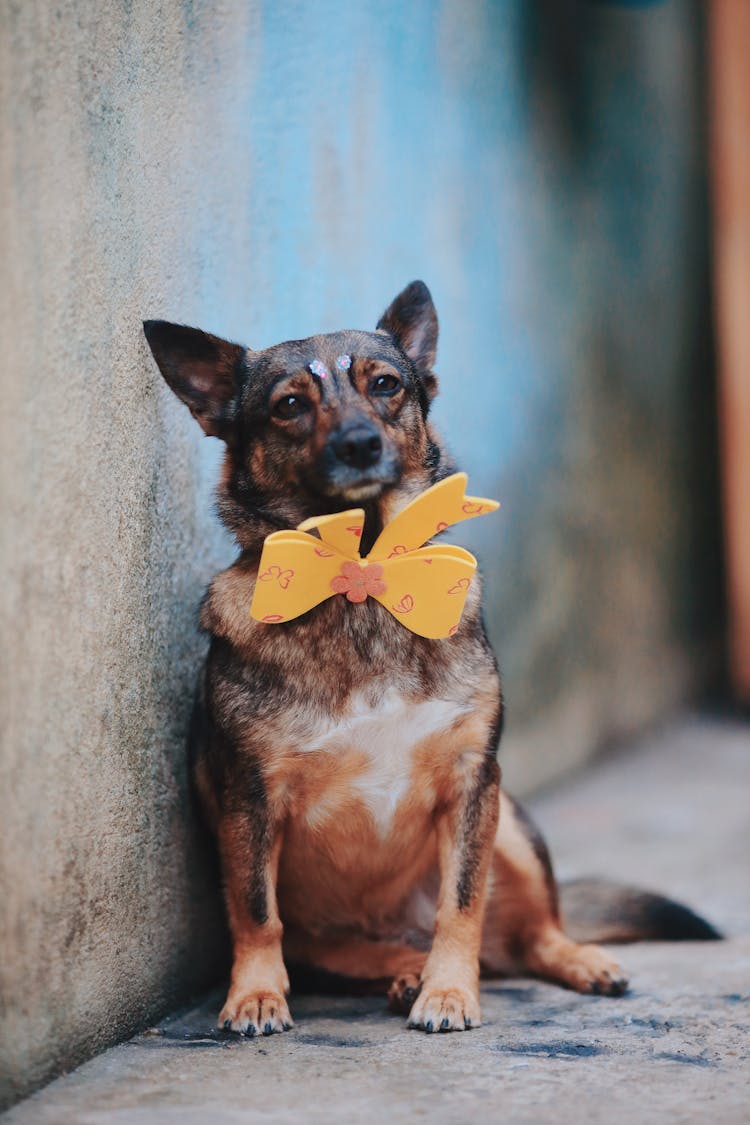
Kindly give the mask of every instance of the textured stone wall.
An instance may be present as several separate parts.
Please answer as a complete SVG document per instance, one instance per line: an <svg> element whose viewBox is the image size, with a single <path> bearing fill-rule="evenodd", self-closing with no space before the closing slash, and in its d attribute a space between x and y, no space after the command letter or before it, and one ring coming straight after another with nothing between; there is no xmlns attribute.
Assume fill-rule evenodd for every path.
<svg viewBox="0 0 750 1125"><path fill-rule="evenodd" d="M565 67L549 23L557 6L517 2L307 3L5 0L0 6L1 407L0 414L2 786L0 790L1 1098L11 1099L138 1026L221 971L224 939L212 881L190 811L183 746L194 677L202 651L195 611L206 580L232 553L210 510L219 453L162 385L139 332L144 315L185 321L258 347L318 330L370 325L402 284L421 275L432 287L443 325L439 367L444 387L437 415L477 492L502 498L501 514L465 536L484 558L490 625L504 663L509 710L506 775L523 790L586 758L601 742L662 714L701 683L716 617L704 585L711 572L708 385L699 29L692 5L676 1L646 12L601 12L581 22Z"/></svg>

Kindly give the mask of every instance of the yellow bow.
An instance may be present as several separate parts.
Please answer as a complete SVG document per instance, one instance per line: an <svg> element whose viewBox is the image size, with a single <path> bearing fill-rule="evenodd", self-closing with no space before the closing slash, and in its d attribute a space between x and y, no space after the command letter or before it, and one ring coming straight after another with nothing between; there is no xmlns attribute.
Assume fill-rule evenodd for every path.
<svg viewBox="0 0 750 1125"><path fill-rule="evenodd" d="M477 565L475 557L460 547L444 545L421 546L434 535L459 522L498 509L497 501L465 496L467 474L459 472L434 485L408 504L383 530L365 560L358 554L365 513L361 508L307 520L296 529L271 533L265 540L250 614L255 620L269 624L291 621L335 594L343 594L351 602L362 603L371 595L413 633L432 639L451 636L458 627L470 583ZM314 528L320 537L308 534Z"/></svg>

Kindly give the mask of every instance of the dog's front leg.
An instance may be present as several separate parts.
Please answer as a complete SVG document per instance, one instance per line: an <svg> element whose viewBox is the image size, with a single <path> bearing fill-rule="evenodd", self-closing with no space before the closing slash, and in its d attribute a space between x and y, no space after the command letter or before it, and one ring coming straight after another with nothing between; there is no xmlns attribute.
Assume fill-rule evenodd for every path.
<svg viewBox="0 0 750 1125"><path fill-rule="evenodd" d="M421 991L410 1012L408 1025L428 1032L458 1030L478 1026L481 1021L479 1001L479 955L488 875L499 810L499 772L493 746L471 768L458 770L455 791L451 799L438 815L436 823L440 880L433 945L422 974Z"/></svg>
<svg viewBox="0 0 750 1125"><path fill-rule="evenodd" d="M282 840L281 828L272 824L266 811L255 809L252 815L245 812L233 812L223 817L219 826L218 838L228 915L233 945L233 963L229 993L218 1020L219 1027L251 1035L279 1032L291 1028L292 1022L285 997L290 985L282 956L282 926L277 907L276 886L279 857Z"/></svg>

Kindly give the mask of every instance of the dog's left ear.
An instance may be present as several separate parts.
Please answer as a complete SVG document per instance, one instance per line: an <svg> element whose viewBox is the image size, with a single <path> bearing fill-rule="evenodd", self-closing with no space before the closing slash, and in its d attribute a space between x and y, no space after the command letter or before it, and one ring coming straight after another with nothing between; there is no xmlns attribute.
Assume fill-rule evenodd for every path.
<svg viewBox="0 0 750 1125"><path fill-rule="evenodd" d="M158 320L150 320L143 323L144 332L160 371L175 394L184 402L207 435L225 438L231 421L232 407L240 388L240 377L247 349L197 329Z"/></svg>
<svg viewBox="0 0 750 1125"><path fill-rule="evenodd" d="M431 399L437 392L437 379L432 370L435 361L438 337L438 319L429 289L422 281L417 280L410 283L394 300L379 320L377 328L389 332L405 353L414 363L423 379L428 394Z"/></svg>

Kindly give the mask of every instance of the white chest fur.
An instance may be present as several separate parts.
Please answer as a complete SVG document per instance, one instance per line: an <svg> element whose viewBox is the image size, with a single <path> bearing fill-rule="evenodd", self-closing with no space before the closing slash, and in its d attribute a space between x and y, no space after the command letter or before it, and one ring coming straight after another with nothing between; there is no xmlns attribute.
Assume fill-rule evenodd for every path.
<svg viewBox="0 0 750 1125"><path fill-rule="evenodd" d="M355 753L364 759L364 767L352 782L352 788L367 807L380 833L385 834L390 826L395 812L410 785L414 761L414 750L429 736L448 730L468 709L466 705L447 700L435 699L417 703L408 700L395 689L390 689L371 701L361 695L353 696L345 713L334 721L322 722L308 733L303 749L341 755ZM330 794L325 794L307 814L308 823L319 822L333 811Z"/></svg>

